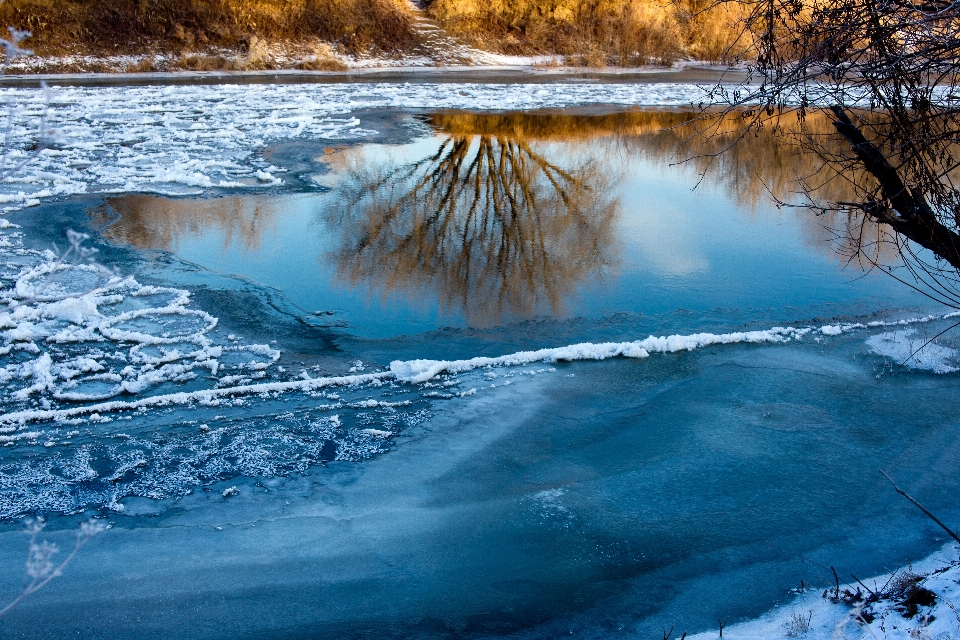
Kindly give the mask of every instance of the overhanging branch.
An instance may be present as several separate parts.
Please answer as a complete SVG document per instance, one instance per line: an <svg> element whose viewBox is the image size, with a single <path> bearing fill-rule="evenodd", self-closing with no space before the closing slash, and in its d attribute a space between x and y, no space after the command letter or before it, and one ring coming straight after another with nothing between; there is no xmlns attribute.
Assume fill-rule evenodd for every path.
<svg viewBox="0 0 960 640"><path fill-rule="evenodd" d="M880 222L888 224L898 233L933 252L960 270L960 236L940 222L922 194L915 192L908 187L880 149L866 138L857 126L851 120L843 106L837 105L830 108L837 119L833 123L835 128L847 141L864 168L878 181L883 197L889 206L878 203L869 203L861 207L868 215Z"/></svg>

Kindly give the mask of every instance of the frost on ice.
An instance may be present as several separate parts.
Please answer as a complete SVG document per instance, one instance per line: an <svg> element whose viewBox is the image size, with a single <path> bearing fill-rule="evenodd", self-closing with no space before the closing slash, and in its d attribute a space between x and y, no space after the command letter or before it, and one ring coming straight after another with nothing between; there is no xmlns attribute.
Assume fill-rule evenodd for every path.
<svg viewBox="0 0 960 640"><path fill-rule="evenodd" d="M239 476L262 477L301 472L324 461L362 459L386 450L388 435L424 418L424 410L410 399L390 398L379 374L345 376L332 383L318 378L283 379L279 351L265 344L250 344L215 331L218 319L192 306L188 291L140 284L135 278L119 276L98 265L65 263L52 253L25 248L18 231L0 234L0 389L4 411L0 422L0 518L50 511L73 513L92 506L122 510L122 499L132 496L160 499L184 495L201 486ZM229 409L245 402L243 396L267 396L296 390L318 400L308 410L254 415ZM225 410L202 425L191 419L162 420L160 431L150 425L148 408L162 409L174 405ZM332 384L346 387L356 401L321 391ZM42 429L29 428L30 422L47 421ZM369 389L378 389L378 400L368 397ZM340 418L351 411L349 425Z"/></svg>
<svg viewBox="0 0 960 640"><path fill-rule="evenodd" d="M905 329L898 331L882 333L871 337L867 341L873 352L886 358L896 361L897 365L902 364L907 367L920 370L926 370L941 374L953 373L960 370L956 365L960 360L957 350L930 341L918 335L915 329Z"/></svg>

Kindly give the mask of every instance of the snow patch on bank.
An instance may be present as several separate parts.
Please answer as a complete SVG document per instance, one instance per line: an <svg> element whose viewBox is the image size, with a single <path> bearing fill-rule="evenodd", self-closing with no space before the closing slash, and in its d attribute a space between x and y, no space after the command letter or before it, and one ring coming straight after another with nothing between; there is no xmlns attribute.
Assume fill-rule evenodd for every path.
<svg viewBox="0 0 960 640"><path fill-rule="evenodd" d="M854 596L852 604L835 601L833 587L823 590L808 590L790 603L776 608L760 618L724 627L723 638L731 640L774 640L792 638L811 640L950 640L960 637L960 614L956 607L960 600L960 565L957 561L957 545L950 543L921 562L900 569L893 574L886 574L863 580L865 586L876 593L884 593L886 597L870 602L869 593L858 584L846 585L841 583L840 590L856 594L858 590L863 597L858 603ZM914 612L904 605L904 596L909 596L909 590L919 588L931 591L937 599L933 605L919 605ZM718 636L716 629L687 637L687 640L715 640Z"/></svg>

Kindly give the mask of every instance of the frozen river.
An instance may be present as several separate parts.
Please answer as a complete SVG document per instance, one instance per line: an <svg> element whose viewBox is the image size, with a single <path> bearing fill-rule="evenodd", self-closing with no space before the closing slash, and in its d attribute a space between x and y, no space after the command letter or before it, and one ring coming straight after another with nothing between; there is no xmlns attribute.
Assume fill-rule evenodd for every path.
<svg viewBox="0 0 960 640"><path fill-rule="evenodd" d="M93 515L109 525L58 579L1 619L0 638L557 638L659 638L663 629L694 632L765 613L804 581L825 586L831 564L845 574L874 575L939 548L942 535L895 495L875 469L881 466L948 523L960 518L954 496L960 487L956 340L950 332L906 358L953 322L949 310L850 258L847 234L858 221L772 205L812 160L777 152L768 133L709 168L679 147L693 131L688 110L704 93L694 85L320 85L58 89L49 101L58 143L2 186L8 211L0 224L0 393L0 594L17 593L26 543L19 518L48 516L50 537L67 547L78 524ZM17 131L25 137L43 102L34 91L6 91L24 105ZM882 250L871 258L894 265Z"/></svg>

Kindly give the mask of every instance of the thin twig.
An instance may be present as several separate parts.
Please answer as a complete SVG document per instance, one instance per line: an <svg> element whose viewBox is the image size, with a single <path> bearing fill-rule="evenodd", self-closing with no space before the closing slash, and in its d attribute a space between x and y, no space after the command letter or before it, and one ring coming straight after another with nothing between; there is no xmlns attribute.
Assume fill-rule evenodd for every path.
<svg viewBox="0 0 960 640"><path fill-rule="evenodd" d="M878 596L875 592L871 590L853 574L851 572L850 576L851 575L857 583L864 587L864 589L874 597L878 597Z"/></svg>
<svg viewBox="0 0 960 640"><path fill-rule="evenodd" d="M953 538L956 542L960 543L960 537L945 524L924 507L916 500L900 488L886 472L878 468L878 470L893 486L898 493L907 499L937 524Z"/></svg>

